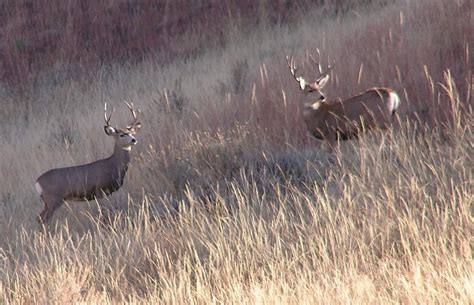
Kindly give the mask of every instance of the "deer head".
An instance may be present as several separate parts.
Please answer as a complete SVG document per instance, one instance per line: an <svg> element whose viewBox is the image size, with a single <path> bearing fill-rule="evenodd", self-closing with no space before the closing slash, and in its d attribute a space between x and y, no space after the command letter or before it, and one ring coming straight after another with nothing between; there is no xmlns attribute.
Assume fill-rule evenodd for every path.
<svg viewBox="0 0 474 305"><path fill-rule="evenodd" d="M137 141L134 135L137 133L141 126L141 124L138 119L137 114L134 108L133 103L130 104L126 102L125 103L131 112L133 117L133 119L131 123L123 129L110 126L110 120L114 112L113 108L109 117L107 114L107 103L104 104L104 119L105 121L104 130L107 135L115 137L114 138L117 146L125 150L131 150L131 147L137 143Z"/></svg>
<svg viewBox="0 0 474 305"><path fill-rule="evenodd" d="M299 85L300 89L305 95L310 94L314 95L315 100L325 101L325 96L322 90L327 83L329 79L330 75L330 71L334 68L334 64L327 69L323 74L321 66L319 62L319 50L317 50L318 56L318 60L315 60L313 56L310 56L312 60L318 67L319 75L314 82L309 82L305 80L302 76L297 76L296 73L298 70L294 62L293 57L286 57L287 64L291 74L296 81Z"/></svg>

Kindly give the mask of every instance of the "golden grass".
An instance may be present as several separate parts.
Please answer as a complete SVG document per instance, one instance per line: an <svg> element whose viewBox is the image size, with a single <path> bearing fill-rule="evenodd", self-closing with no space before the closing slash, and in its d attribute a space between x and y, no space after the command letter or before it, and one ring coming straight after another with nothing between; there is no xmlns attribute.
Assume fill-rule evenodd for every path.
<svg viewBox="0 0 474 305"><path fill-rule="evenodd" d="M472 303L474 299L472 236L473 231L472 214L474 198L472 191L472 127L465 128L456 144L446 143L437 133L428 131L421 137L409 132L394 136L394 145L387 149L385 156L375 153L380 142L365 138L359 145L345 147L346 153L338 157L338 165L330 167L321 164L313 152L291 153L287 155L267 155L267 161L257 167L240 170L240 176L224 182L208 193L212 200L206 200L191 190L183 196L179 213L171 212L158 216L155 206L159 201L171 207L172 203L168 198L154 198L146 194L137 207L130 209L130 214L115 214L105 227L98 223L96 216L81 219L89 223L85 230L62 223L45 235L39 230L20 229L2 252L2 269L3 301L18 303L64 302L111 303L120 302L143 303L257 303L261 304L316 303ZM285 168L285 158L299 158L291 164L300 168ZM279 164L278 170L272 167L272 161Z"/></svg>
<svg viewBox="0 0 474 305"><path fill-rule="evenodd" d="M53 85L48 79L23 97L26 109L16 108L12 98L1 111L4 140L0 163L0 304L74 303L225 304L379 304L401 303L405 304L474 303L473 219L474 209L472 88L469 34L458 28L469 23L461 2L449 4L439 1L401 1L373 12L361 10L337 20L327 19L303 21L295 27L261 28L246 37L231 32L225 49L211 49L194 61L160 66L151 61L142 65L105 67L100 75L92 75L84 82L65 81ZM395 86L403 97L399 126L388 137L375 134L342 144L333 164L329 163L327 153L314 141L307 138L296 105L297 90L284 65L284 55L293 50L301 56L316 46L339 62L330 91L333 96L345 96L373 85ZM111 144L102 133L102 101L119 106L122 99L131 99L144 110L143 126L124 188L103 201L86 203L71 203L57 211L46 232L34 222L42 206L33 186L37 176L49 168L89 162L110 153ZM423 27L424 17L442 11L437 21ZM434 40L442 24L451 33L442 40ZM126 111L117 111L117 123L128 119ZM343 55L351 44L352 56ZM381 57L375 63L369 55Z"/></svg>

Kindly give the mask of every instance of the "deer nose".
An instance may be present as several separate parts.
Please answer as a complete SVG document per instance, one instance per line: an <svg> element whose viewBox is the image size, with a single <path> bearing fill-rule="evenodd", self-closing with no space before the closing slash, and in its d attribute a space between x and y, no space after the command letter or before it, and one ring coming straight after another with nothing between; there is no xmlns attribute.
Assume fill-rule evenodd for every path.
<svg viewBox="0 0 474 305"><path fill-rule="evenodd" d="M131 141L132 144L136 144L137 142L137 141L134 137Z"/></svg>

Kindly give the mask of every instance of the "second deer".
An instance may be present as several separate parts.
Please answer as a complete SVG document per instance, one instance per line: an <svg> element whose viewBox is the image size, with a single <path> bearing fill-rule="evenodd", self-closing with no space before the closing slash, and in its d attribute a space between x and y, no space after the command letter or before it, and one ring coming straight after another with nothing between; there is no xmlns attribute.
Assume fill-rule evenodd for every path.
<svg viewBox="0 0 474 305"><path fill-rule="evenodd" d="M374 128L381 129L385 129L390 126L394 115L400 103L400 99L397 93L391 88L379 87L369 89L365 92L344 100L336 100L328 101L322 91L329 79L330 75L329 73L334 66L330 66L323 74L319 60L313 60L318 66L320 74L314 82L308 82L302 77L296 75L297 69L292 58L286 56L287 64L291 74L298 84L302 94L300 104L302 108L302 116L310 133L317 139L326 140L332 150L337 140L346 140L357 137L361 133Z"/></svg>
<svg viewBox="0 0 474 305"><path fill-rule="evenodd" d="M137 117L137 113L131 104L126 103L133 116L133 121L124 129L115 128L110 125L110 120L114 110L108 117L106 103L104 109L104 117L105 123L104 130L107 135L113 137L115 142L114 150L111 156L88 164L70 167L52 169L41 175L36 182L36 189L43 201L45 206L39 217L40 223L47 223L52 216L55 210L59 208L65 200L91 200L96 198L100 198L117 190L122 186L128 167L130 160L130 153L131 149L137 142L135 136L136 132L140 129L141 125Z"/></svg>

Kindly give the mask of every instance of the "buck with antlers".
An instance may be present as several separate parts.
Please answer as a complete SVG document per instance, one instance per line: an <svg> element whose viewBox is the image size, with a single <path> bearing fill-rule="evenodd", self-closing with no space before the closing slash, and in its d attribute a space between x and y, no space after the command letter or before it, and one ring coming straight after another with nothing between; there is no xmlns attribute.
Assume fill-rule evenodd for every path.
<svg viewBox="0 0 474 305"><path fill-rule="evenodd" d="M381 129L385 129L391 124L392 118L400 103L399 95L392 89L381 87L369 89L365 92L344 100L339 100L327 101L325 96L322 90L329 80L330 72L333 68L334 64L323 73L319 61L311 57L318 67L320 74L315 81L311 83L307 81L302 77L296 75L297 69L292 58L286 56L287 64L291 74L298 84L302 94L301 99L302 115L309 131L315 138L327 141L332 150L336 141L341 140L346 140L357 137L361 133L374 128Z"/></svg>
<svg viewBox="0 0 474 305"><path fill-rule="evenodd" d="M39 177L36 182L36 188L43 201L45 206L39 217L40 223L47 223L55 211L67 200L90 200L96 198L100 198L117 190L122 186L124 179L130 160L130 152L132 147L137 143L135 135L141 126L138 120L136 112L132 104L126 103L133 116L133 121L124 129L115 128L110 125L110 120L114 111L108 117L107 112L107 105L104 106L105 133L114 138L115 144L114 150L112 154L109 158L99 160L88 164L77 166L53 169L48 171Z"/></svg>

